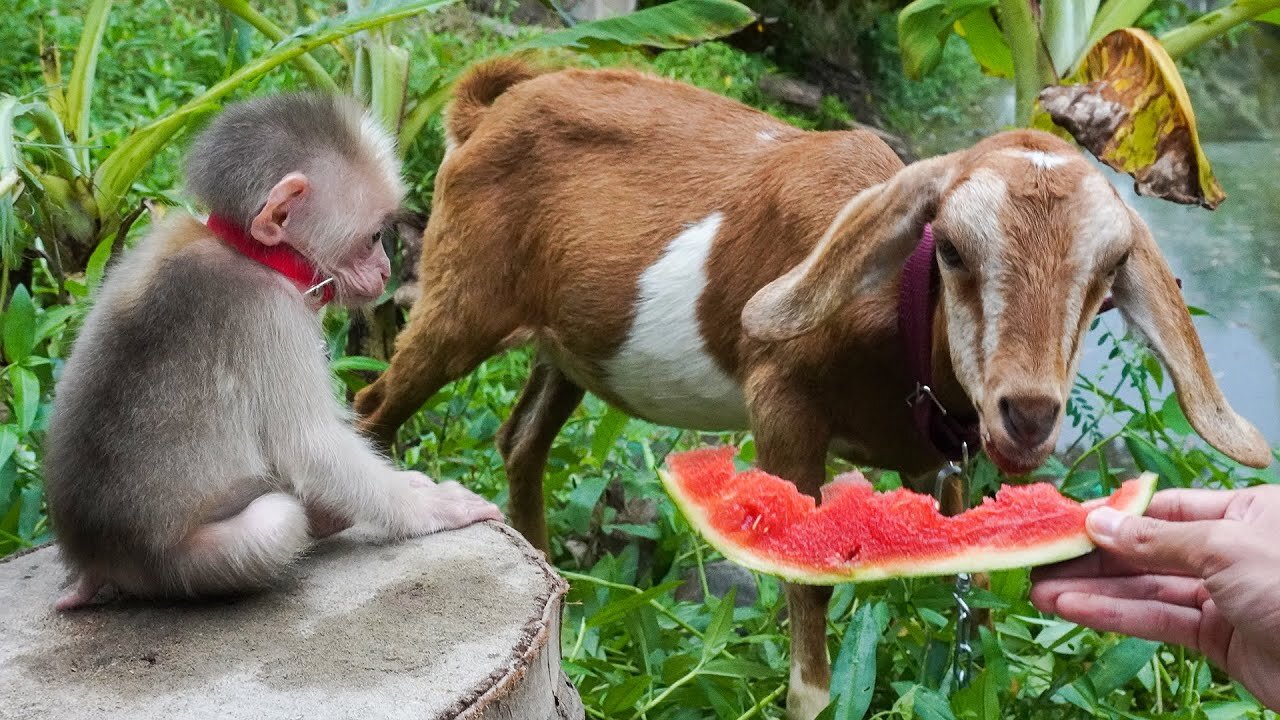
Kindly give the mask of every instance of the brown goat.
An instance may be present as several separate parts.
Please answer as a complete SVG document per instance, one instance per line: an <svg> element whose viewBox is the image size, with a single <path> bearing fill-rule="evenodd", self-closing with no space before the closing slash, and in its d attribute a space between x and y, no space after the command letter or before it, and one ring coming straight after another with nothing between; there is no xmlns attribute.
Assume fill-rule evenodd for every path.
<svg viewBox="0 0 1280 720"><path fill-rule="evenodd" d="M509 516L526 538L546 548L542 476L552 440L588 390L636 417L681 428L753 430L760 466L817 496L830 450L858 463L916 474L936 468L944 460L917 430L904 399L914 390L897 329L897 295L902 264L930 221L937 238L942 290L933 323L934 392L951 413L980 421L983 447L1004 470L1025 473L1051 453L1078 361L1081 338L1107 292L1168 366L1189 420L1209 443L1244 463L1265 466L1270 452L1257 431L1230 409L1212 378L1177 287L1145 225L1076 149L1052 135L1031 131L1002 132L970 149L904 166L881 140L869 132L805 132L713 93L635 72L571 70L542 74L512 59L477 66L460 82L448 117L449 151L440 169L421 261L420 294L387 373L356 398L365 429L386 443L429 396L517 339L531 338L539 352L531 378L498 438L511 486ZM792 646L789 716L810 719L826 704L829 669L824 616L830 589L788 585Z"/></svg>

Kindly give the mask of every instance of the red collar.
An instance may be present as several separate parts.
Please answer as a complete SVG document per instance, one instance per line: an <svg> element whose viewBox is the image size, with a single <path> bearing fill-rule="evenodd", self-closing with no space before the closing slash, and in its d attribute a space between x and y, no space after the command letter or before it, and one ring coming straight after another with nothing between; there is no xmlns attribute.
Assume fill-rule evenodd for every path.
<svg viewBox="0 0 1280 720"><path fill-rule="evenodd" d="M325 278L314 264L294 248L286 244L266 245L256 240L235 222L211 213L205 225L221 240L246 257L279 273L289 279L304 294ZM335 291L331 282L319 290L318 297L322 306L333 300Z"/></svg>

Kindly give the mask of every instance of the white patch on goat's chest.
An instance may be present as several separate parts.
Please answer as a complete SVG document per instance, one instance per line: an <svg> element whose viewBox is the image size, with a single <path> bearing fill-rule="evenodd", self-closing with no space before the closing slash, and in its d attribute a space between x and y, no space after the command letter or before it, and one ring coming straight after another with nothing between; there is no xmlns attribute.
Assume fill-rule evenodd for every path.
<svg viewBox="0 0 1280 720"><path fill-rule="evenodd" d="M607 388L636 415L655 423L693 429L739 429L747 426L747 411L741 386L718 366L706 347L697 318L697 303L707 283L706 263L723 217L716 212L674 237L660 258L640 275L632 326L619 352L604 365Z"/></svg>

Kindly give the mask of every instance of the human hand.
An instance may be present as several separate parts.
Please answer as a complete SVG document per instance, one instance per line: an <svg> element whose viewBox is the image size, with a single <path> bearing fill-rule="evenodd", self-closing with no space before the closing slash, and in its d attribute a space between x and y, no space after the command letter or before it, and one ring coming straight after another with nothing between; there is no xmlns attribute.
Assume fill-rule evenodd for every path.
<svg viewBox="0 0 1280 720"><path fill-rule="evenodd" d="M1157 493L1145 517L1131 517L1106 507L1091 512L1085 525L1099 550L1085 557L1034 571L1031 601L1040 610L1098 630L1117 632L1198 649L1272 709L1280 709L1280 487L1266 486L1236 491L1173 490Z"/></svg>

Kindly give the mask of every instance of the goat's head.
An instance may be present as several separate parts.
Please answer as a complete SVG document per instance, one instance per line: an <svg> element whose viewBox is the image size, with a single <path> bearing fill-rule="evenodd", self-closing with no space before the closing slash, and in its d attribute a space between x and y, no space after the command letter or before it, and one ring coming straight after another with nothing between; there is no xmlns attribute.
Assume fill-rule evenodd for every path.
<svg viewBox="0 0 1280 720"><path fill-rule="evenodd" d="M1257 430L1230 408L1213 379L1176 283L1143 221L1115 192L1101 172L1063 140L1038 131L1012 131L996 135L967 150L914 163L883 183L866 189L844 207L808 259L759 291L743 310L743 324L749 334L763 340L783 340L809 331L861 294L889 291L928 221L933 223L942 282L940 305L954 372L980 415L984 448L1001 469L1017 473L1034 469L1052 452L1078 363L1082 338L1108 291L1132 328L1144 335L1168 369L1188 419L1206 441L1242 463L1263 468L1270 462L1269 448Z"/></svg>

